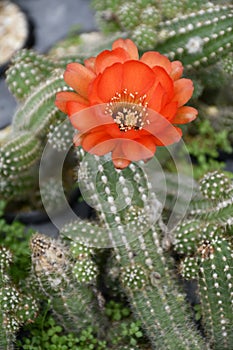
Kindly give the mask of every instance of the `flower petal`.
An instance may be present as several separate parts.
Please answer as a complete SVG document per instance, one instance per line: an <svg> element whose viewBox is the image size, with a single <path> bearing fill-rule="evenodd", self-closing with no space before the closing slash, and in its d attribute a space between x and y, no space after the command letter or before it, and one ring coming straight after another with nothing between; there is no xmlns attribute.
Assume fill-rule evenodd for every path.
<svg viewBox="0 0 233 350"><path fill-rule="evenodd" d="M157 146L166 146L171 145L180 141L182 135L182 131L180 128L176 127L173 126L173 130L172 128L165 128L161 134L157 133L156 141L155 142Z"/></svg>
<svg viewBox="0 0 233 350"><path fill-rule="evenodd" d="M158 112L160 112L160 110L162 107L163 95L164 97L165 91L163 87L162 87L160 83L156 82L152 88L151 88L147 94L148 94L148 107Z"/></svg>
<svg viewBox="0 0 233 350"><path fill-rule="evenodd" d="M182 133L180 129L176 127L169 121L164 117L158 113L150 109L148 109L148 119L149 123L142 128L147 131L150 135L154 137L154 140L155 144L160 146L163 145L168 145L179 141Z"/></svg>
<svg viewBox="0 0 233 350"><path fill-rule="evenodd" d="M170 76L167 73L163 67L161 67L157 66L153 68L153 71L156 77L156 78L164 89L165 92L166 90L167 99L171 99L173 97L174 91L174 83Z"/></svg>
<svg viewBox="0 0 233 350"><path fill-rule="evenodd" d="M67 114L68 114L67 107L67 102L74 101L86 106L88 105L88 101L77 94L78 93L72 92L58 92L56 95L55 105L63 112Z"/></svg>
<svg viewBox="0 0 233 350"><path fill-rule="evenodd" d="M182 76L183 72L183 67L181 62L179 61L175 61L171 62L172 71L171 69L170 75L173 80L177 80L178 79Z"/></svg>
<svg viewBox="0 0 233 350"><path fill-rule="evenodd" d="M85 61L84 59L84 64L86 68L87 68L95 73L95 63L96 57L91 57L87 59Z"/></svg>
<svg viewBox="0 0 233 350"><path fill-rule="evenodd" d="M112 151L115 146L116 142L117 142L116 139L109 138L109 135L104 134L104 130L99 132L93 133L84 134L86 135L82 138L82 147L87 151L92 154L94 154L100 156L104 155Z"/></svg>
<svg viewBox="0 0 233 350"><path fill-rule="evenodd" d="M156 150L156 146L153 137L148 136L143 138L134 140L147 149L144 149L145 157L140 159L147 159L152 158Z"/></svg>
<svg viewBox="0 0 233 350"><path fill-rule="evenodd" d="M173 102L175 101L169 103L160 110L160 114L166 118L167 120L172 121L173 124L173 119L177 111L177 102Z"/></svg>
<svg viewBox="0 0 233 350"><path fill-rule="evenodd" d="M188 123L196 119L198 112L195 108L188 106L182 106L184 107L179 108L177 113L175 117L173 118L172 123L177 124L183 124Z"/></svg>
<svg viewBox="0 0 233 350"><path fill-rule="evenodd" d="M69 63L64 74L64 79L67 84L73 88L76 92L82 96L82 97L87 98L88 92L88 88L91 81L95 78L95 74L90 70L84 66L78 63Z"/></svg>
<svg viewBox="0 0 233 350"><path fill-rule="evenodd" d="M121 66L123 66L122 75L122 88L128 90L128 92L134 93L136 92L140 95L144 95L153 85L155 81L155 76L151 68L150 68L145 64L139 61L127 61Z"/></svg>
<svg viewBox="0 0 233 350"><path fill-rule="evenodd" d="M96 105L96 106L82 110L80 112L72 114L70 117L70 120L73 126L81 132L84 133L88 132L97 127L102 127L102 129L106 131L106 126L110 124L110 129L111 129L116 125L113 120L111 116L105 113L105 105ZM117 129L119 130L118 126Z"/></svg>
<svg viewBox="0 0 233 350"><path fill-rule="evenodd" d="M115 168L118 169L123 169L127 167L127 166L132 162L126 159L113 157L112 156L112 160Z"/></svg>
<svg viewBox="0 0 233 350"><path fill-rule="evenodd" d="M118 142L115 146L112 152L112 160L115 167L119 169L123 169L127 167L131 162L130 160L126 158L123 151L122 144L121 142Z"/></svg>
<svg viewBox="0 0 233 350"><path fill-rule="evenodd" d="M152 142L153 138L149 137L147 137L149 138L144 140L140 139L135 140L127 139L119 139L118 142L117 146L113 151L113 158L118 157L116 158L126 159L131 161L135 161L144 160L151 158L154 155L156 147L154 143Z"/></svg>
<svg viewBox="0 0 233 350"><path fill-rule="evenodd" d="M176 80L174 83L174 94L173 101L177 101L178 103L178 107L182 106L191 98L194 89L192 81L189 79L181 78L183 79Z"/></svg>
<svg viewBox="0 0 233 350"><path fill-rule="evenodd" d="M96 74L102 73L105 69L115 63L124 63L125 61L130 59L130 57L126 51L124 49L120 48L116 48L116 49L112 51L106 50L102 52L96 57L95 64L95 70Z"/></svg>
<svg viewBox="0 0 233 350"><path fill-rule="evenodd" d="M67 115L68 114L70 116L74 114L76 114L82 110L87 108L87 105L85 105L75 101L68 101L66 104Z"/></svg>
<svg viewBox="0 0 233 350"><path fill-rule="evenodd" d="M140 59L139 58L137 46L129 39L119 39L113 42L112 49L115 49L119 47L123 48L129 55L130 58L136 60Z"/></svg>
<svg viewBox="0 0 233 350"><path fill-rule="evenodd" d="M104 72L98 75L96 79L94 80L90 86L89 93L89 99L91 103L92 104L97 102L98 103L109 102L113 96L115 96L116 92L121 92L122 88L122 67L123 65L119 63L115 63L110 67L106 68Z"/></svg>
<svg viewBox="0 0 233 350"><path fill-rule="evenodd" d="M163 55L158 52L149 51L145 53L144 53L141 58L140 61L141 61L146 64L150 67L153 68L156 66L161 66L169 75L171 71L171 63L167 57Z"/></svg>

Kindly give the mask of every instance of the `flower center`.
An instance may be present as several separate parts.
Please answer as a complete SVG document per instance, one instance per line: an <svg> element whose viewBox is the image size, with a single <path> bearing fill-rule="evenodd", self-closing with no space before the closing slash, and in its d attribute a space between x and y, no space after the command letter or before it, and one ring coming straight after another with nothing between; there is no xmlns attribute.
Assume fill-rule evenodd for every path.
<svg viewBox="0 0 233 350"><path fill-rule="evenodd" d="M133 93L129 93L125 88L122 93L117 92L114 97L112 97L106 108L106 113L110 114L118 126L120 130L125 132L131 130L131 129L136 130L141 130L145 124L150 122L147 119L148 114L147 109L146 95L138 96L138 92Z"/></svg>

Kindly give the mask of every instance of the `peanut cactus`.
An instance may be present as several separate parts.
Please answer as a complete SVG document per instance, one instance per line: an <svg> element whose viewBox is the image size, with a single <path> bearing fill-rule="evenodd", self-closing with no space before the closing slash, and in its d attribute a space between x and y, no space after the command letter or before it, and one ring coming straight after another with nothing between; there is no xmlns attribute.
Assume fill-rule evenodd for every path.
<svg viewBox="0 0 233 350"><path fill-rule="evenodd" d="M25 294L20 288L15 286L12 282L8 272L9 268L12 263L13 258L11 252L6 248L3 245L0 249L0 303L1 307L0 322L1 327L0 332L0 344L1 348L8 350L13 349L13 345L18 331L23 324L33 322L37 315L38 311L38 303L36 299L28 293L29 294Z"/></svg>
<svg viewBox="0 0 233 350"><path fill-rule="evenodd" d="M95 295L95 286L98 273L97 267L91 257L93 251L82 246L78 246L74 243L69 250L67 246L59 240L56 240L41 234L36 234L32 237L30 245L32 253L32 269L38 285L42 292L48 297L53 311L63 326L71 332L78 333L83 326L89 324L99 324L99 329L101 329L100 325L104 325L104 316L101 317L101 312L98 313L98 304Z"/></svg>
<svg viewBox="0 0 233 350"><path fill-rule="evenodd" d="M165 54L172 59L179 59L189 68L197 68L201 66L208 66L218 61L220 57L225 56L232 50L232 18L233 14L231 4L226 4L221 6L199 1L179 1L167 0L165 1L137 1L136 7L134 1L120 2L103 1L98 3L93 0L93 5L96 10L100 25L104 22L106 27L108 22L112 28L112 22L115 21L117 29L127 33L137 44L142 50L155 49L160 52Z"/></svg>
<svg viewBox="0 0 233 350"><path fill-rule="evenodd" d="M100 224L89 223L81 220L67 226L61 231L61 235L67 237L77 243L82 239L90 245L113 247L113 261L119 272L119 279L121 286L128 298L136 317L140 319L152 345L161 349L173 349L177 348L188 349L203 349L207 348L197 330L191 324L191 314L185 302L185 298L176 284L168 267L171 263L162 248L161 235L161 228L154 222L160 210L158 203L151 190L143 171L137 165L130 165L128 169L118 173L108 161L100 162L93 157L83 158L79 171L79 179L85 189L86 199L94 205L99 216ZM95 165L98 172L94 182L93 174Z"/></svg>
<svg viewBox="0 0 233 350"><path fill-rule="evenodd" d="M31 190L35 183L36 179L33 178L33 173L32 169L34 170L39 159L41 152L41 142L36 138L29 132L25 131L18 133L2 146L0 152L0 189L1 197L8 199L11 197L19 197L21 198L27 196L26 191Z"/></svg>
<svg viewBox="0 0 233 350"><path fill-rule="evenodd" d="M231 45L232 39L232 24L233 10L231 5L221 7L217 6L191 13L180 18L175 18L160 24L161 28L161 31L166 38L163 43L159 43L156 47L157 50L165 54L172 59L179 59L185 64L187 68L209 65L218 61L220 57L228 54L232 49Z"/></svg>
<svg viewBox="0 0 233 350"><path fill-rule="evenodd" d="M78 219L60 228L60 238L54 239L38 233L31 238L32 268L29 282L33 292L36 288L49 302L53 313L66 330L77 335L89 324L95 325L99 337L112 349L159 349L163 350L183 349L195 349L232 350L232 262L233 188L231 179L224 174L216 172L207 175L201 180L199 188L182 177L182 195L177 199L177 182L172 174L166 172L167 198L163 199L163 187L157 175L152 179L146 172L150 164L132 163L125 170L116 170L108 157L95 157L77 148L78 169L75 177L85 200L95 209L95 220ZM232 26L233 8L227 0L221 6L202 1L180 0L154 1L150 0L124 1L93 1L100 24L113 31L120 30L122 35L133 38L142 51L152 48L167 55L172 60L181 60L188 74L193 77L195 88L194 100L196 104L200 102L201 110L216 131L226 129L232 141L232 110L228 102L231 98L217 99L211 105L206 103L203 97L208 89L223 91L228 87L232 70ZM97 55L101 49L109 48L115 36L105 37L95 33L90 44L85 42L85 37L70 38L57 46L46 56L27 50L18 51L7 73L7 82L12 93L21 104L14 116L11 131L1 139L0 160L0 196L8 200L26 199L32 190L37 196L39 163L46 143L57 152L66 152L72 144L73 127L65 123L66 116L54 106L55 93L68 90L63 78L64 66L71 61L81 62L87 57ZM0 300L1 306L0 323L3 327L0 333L0 346L12 350L16 333L23 324L35 318L37 307L34 298L12 283L7 272L12 256L3 247L0 251ZM127 299L135 319L140 320L146 335L147 343L135 345L111 342L106 316L104 312L107 293L116 298ZM179 270L184 279L197 281L197 292L201 309L201 333L193 320L193 311L178 280L175 267L178 263L170 256L175 252L176 259L181 258ZM58 181L55 177L41 181L40 188L46 209L50 212L59 208L64 198ZM175 215L182 216L186 201L186 193L194 191L186 218L177 225L168 228L169 216L177 203ZM161 163L169 169L168 158L161 153ZM70 168L64 177L69 182ZM116 334L120 331L115 324Z"/></svg>
<svg viewBox="0 0 233 350"><path fill-rule="evenodd" d="M213 349L231 349L232 345L232 327L233 321L232 314L232 276L231 272L232 268L232 217L233 209L232 202L233 188L232 183L226 175L218 172L214 172L206 175L200 182L200 189L204 197L201 203L195 203L194 208L191 209L189 217L183 221L176 231L175 244L175 250L184 257L180 269L184 278L189 280L195 279L198 284L198 293L200 298L202 318L202 322L205 333Z"/></svg>
<svg viewBox="0 0 233 350"><path fill-rule="evenodd" d="M59 150L63 147L64 139L58 132L56 140L54 135L57 127L65 120L65 115L59 111L54 105L55 93L66 88L62 75L62 71L55 70L53 63L44 57L36 54L34 52L23 50L15 59L14 65L9 69L7 79L11 90L22 103L13 118L11 132L7 136L2 143L0 152L1 156L1 197L9 201L16 199L16 200L29 199L29 192L39 193L38 182L39 161L45 145L48 140L53 143L53 147ZM72 136L72 129L66 126L70 137L65 133L66 140L65 145L71 142ZM39 198L37 194L36 201L37 203Z"/></svg>
<svg viewBox="0 0 233 350"><path fill-rule="evenodd" d="M16 53L12 60L12 64L7 72L7 76L6 80L10 90L13 95L20 101L25 99L33 90L36 87L40 84L40 82L46 79L56 67L55 63L51 61L43 55L38 54L32 50L23 49Z"/></svg>

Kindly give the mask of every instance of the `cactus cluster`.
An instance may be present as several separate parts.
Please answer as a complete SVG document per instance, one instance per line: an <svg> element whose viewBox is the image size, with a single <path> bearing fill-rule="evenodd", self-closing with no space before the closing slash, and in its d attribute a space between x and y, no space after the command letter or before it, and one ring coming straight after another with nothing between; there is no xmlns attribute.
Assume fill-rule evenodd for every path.
<svg viewBox="0 0 233 350"><path fill-rule="evenodd" d="M0 155L0 198L7 200L10 204L15 201L18 203L24 202L32 208L37 208L40 204L39 187L39 170L40 160L46 143L50 142L55 150L60 151L68 144L70 148L73 132L67 126L63 126L66 116L55 107L54 102L56 92L63 90L66 88L62 75L62 70L59 71L59 67L64 67L64 63L52 61L52 60L31 50L22 50L17 53L13 59L12 64L6 74L6 80L10 90L20 104L13 118L11 127L1 144ZM67 128L66 132L62 136L60 128ZM55 202L60 199L54 198ZM33 196L29 195L33 191ZM48 192L51 187L47 188Z"/></svg>
<svg viewBox="0 0 233 350"><path fill-rule="evenodd" d="M233 188L232 181L227 175L217 172L207 174L200 182L199 189L190 205L186 218L169 234L160 216L161 208L154 191L141 165L131 164L127 169L118 172L108 158L101 158L85 154L80 148L78 152L81 165L78 171L79 180L87 200L94 205L97 217L95 221L91 221L80 219L67 225L60 230L60 239L56 240L39 234L33 236L31 242L33 275L40 290L49 298L54 315L70 331L78 333L83 325L94 321L100 332L106 327L103 311L106 291L128 299L135 318L139 320L153 349L232 349L232 282L232 209ZM200 305L202 334L193 320L193 312L177 279L175 265L179 264L172 259L168 251L173 248L180 260L178 271L184 279L195 280L197 284L197 293Z"/></svg>
<svg viewBox="0 0 233 350"><path fill-rule="evenodd" d="M39 287L48 298L54 313L65 328L74 333L78 333L85 324L95 324L95 326L103 324L104 320L100 313L97 312L98 309L97 300L95 304L94 286L96 282L97 270L96 266L91 258L91 251L80 246L78 250L75 245L69 250L61 241L50 238L40 234L34 234L31 239L30 246L32 253L32 264L33 274ZM81 253L84 249L85 253Z"/></svg>
<svg viewBox="0 0 233 350"><path fill-rule="evenodd" d="M70 89L65 83L63 79L63 74L65 66L70 62L77 61L81 61L88 56L97 54L102 48L109 47L115 36L106 38L100 34L97 33L87 34L76 35L72 37L72 47L75 47L75 51L67 49L67 42L62 42L46 55L40 54L31 49L27 49L19 50L13 58L10 66L6 73L6 80L9 90L19 103L19 106L12 119L12 124L4 134L1 138L0 159L0 198L7 200L10 204L14 201L20 203L29 200L29 207L34 208L40 205L39 184L38 180L39 172L39 166L43 151L47 143L49 143L54 152L62 152L66 151L72 147L73 129L69 123L63 123L67 120L65 114L58 110L54 103L56 93ZM31 204L29 194L32 190L35 195ZM86 45L86 35L91 44ZM53 187L47 187L48 193ZM72 171L68 165L67 172ZM52 199L54 196L54 190L51 194ZM52 177L47 181L54 181ZM55 201L59 201L59 194ZM62 49L65 44L66 50Z"/></svg>
<svg viewBox="0 0 233 350"><path fill-rule="evenodd" d="M142 50L156 49L160 52L167 54L172 59L180 59L189 67L203 65L215 62L222 56L226 55L232 48L232 7L229 3L221 6L201 1L176 1L172 0L152 1L133 1L106 1L93 1L93 6L97 11L97 17L101 28L109 31L118 30L125 32L133 39ZM113 21L115 24L115 29L113 26Z"/></svg>
<svg viewBox="0 0 233 350"><path fill-rule="evenodd" d="M214 349L231 349L232 343L232 328L233 320L232 305L233 301L232 296L232 263L233 259L232 250L232 241L233 185L229 178L222 173L214 172L206 175L200 182L200 188L203 198L199 203L195 202L191 208L189 215L177 228L175 232L175 241L174 246L176 251L182 258L180 269L182 275L185 279L197 281L198 293L200 300L202 319L201 319L205 334L211 345Z"/></svg>
<svg viewBox="0 0 233 350"><path fill-rule="evenodd" d="M0 347L4 349L13 349L13 344L16 338L16 334L20 328L23 324L33 322L38 315L39 307L36 299L31 295L29 293L27 294L18 287L16 287L12 281L8 271L12 263L13 257L11 252L5 247L1 245L0 250L0 304L1 308L0 321Z"/></svg>
<svg viewBox="0 0 233 350"><path fill-rule="evenodd" d="M151 342L153 348L168 349L182 348L187 349L207 349L199 333L191 323L191 312L185 301L185 297L174 280L172 271L168 268L172 263L163 250L162 245L163 239L162 230L156 221L160 208L156 209L156 199L141 168L133 164L118 174L110 162L106 161L98 163L98 158L84 156L83 160L85 167L80 167L79 172L88 199L93 201L99 218L99 224L92 223L81 220L67 226L59 234L78 243L82 236L90 245L112 247L111 264L116 269L115 276L119 282L121 291L127 296L135 315L142 323L146 333ZM98 169L98 180L93 184L93 168L95 164ZM117 196L114 188L119 182L122 186L117 191ZM130 191L129 183L132 187Z"/></svg>
<svg viewBox="0 0 233 350"><path fill-rule="evenodd" d="M151 163L134 162L122 170L116 170L108 156L98 157L87 153L82 149L72 147L73 127L66 121L67 117L54 104L56 93L71 89L64 83L63 74L66 63L75 61L82 62L87 57L98 54L100 50L109 48L116 35L130 37L136 41L142 52L151 48L166 55L172 60L182 60L186 75L194 80L195 92L192 102L199 111L199 122L183 131L188 150L198 163L194 166L200 173L209 169L210 161L218 157L217 148L222 147L226 152L233 142L232 119L232 95L228 91L232 83L232 26L233 8L228 0L219 6L216 2L181 0L140 0L134 1L92 0L101 28L107 31L122 32L108 37L101 34L91 34L90 43L85 35L71 37L54 47L48 55L42 55L30 50L21 50L15 56L6 74L6 80L10 90L20 104L9 131L0 140L0 198L16 205L34 200L40 205L39 189L44 204L49 212L61 210L64 198L61 183L53 173L47 178L39 179L40 162L47 161L46 168L53 167L52 159L58 162L58 154L66 154L71 147L71 159L66 159L63 171L63 185L69 187L76 179L84 200L95 210L91 220L78 218L59 228L59 237L55 239L39 233L32 236L30 241L31 261L31 271L21 286L13 282L10 270L13 254L4 246L0 248L0 345L5 349L13 349L18 330L25 324L32 322L41 311L38 307L38 299L43 301L66 332L71 332L77 337L93 337L88 327L92 327L97 340L93 349L160 350L193 349L200 350L232 350L233 339L232 334L232 272L233 188L231 176L217 171L208 173L196 184L185 175L179 174L181 182L177 184L176 174L170 172L176 162L160 150L155 155L165 169L166 194L164 199L162 179L150 169ZM121 322L109 322L108 303L111 299L119 300L131 310L123 329ZM194 309L187 299L183 286L184 279L196 285L196 292ZM184 163L179 163L179 171L187 168L187 160L181 149ZM200 322L194 321L196 306L199 310ZM187 203L187 193L193 192L189 195L191 202ZM43 155L48 144L49 154Z"/></svg>

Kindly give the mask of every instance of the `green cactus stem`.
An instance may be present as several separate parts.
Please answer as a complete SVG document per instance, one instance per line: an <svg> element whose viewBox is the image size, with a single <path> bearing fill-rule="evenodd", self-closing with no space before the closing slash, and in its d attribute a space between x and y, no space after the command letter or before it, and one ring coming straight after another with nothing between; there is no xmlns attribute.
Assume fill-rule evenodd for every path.
<svg viewBox="0 0 233 350"><path fill-rule="evenodd" d="M197 68L215 63L222 57L227 56L232 50L233 31L232 24L233 9L231 4L215 5L200 1L184 1L164 0L156 3L151 1L125 1L127 2L99 1L98 4L94 0L92 5L96 8L100 26L106 31L126 31L128 36L131 37L142 51L150 49L154 49L166 55L173 60L181 60L183 64L189 68Z"/></svg>
<svg viewBox="0 0 233 350"><path fill-rule="evenodd" d="M0 147L2 147L10 138L12 131L12 127L13 126L9 125L8 126L0 130Z"/></svg>
<svg viewBox="0 0 233 350"><path fill-rule="evenodd" d="M228 75L233 76L233 53L231 52L225 57L224 58L221 63L222 68Z"/></svg>
<svg viewBox="0 0 233 350"><path fill-rule="evenodd" d="M38 313L38 305L37 300L28 293L28 294L23 293L20 288L14 286L9 275L8 270L11 264L13 259L12 255L10 251L4 247L0 247L0 305L1 309L0 318L0 345L1 349L8 350L13 349L13 344L16 338L16 335L20 328L23 324L33 322L36 317Z"/></svg>
<svg viewBox="0 0 233 350"><path fill-rule="evenodd" d="M160 23L159 36L166 38L156 46L156 50L166 55L173 60L181 60L183 64L189 68L209 65L215 63L222 57L227 55L232 50L233 30L232 24L233 12L233 7L230 5L226 6L213 6L204 10L200 10L177 18Z"/></svg>
<svg viewBox="0 0 233 350"><path fill-rule="evenodd" d="M11 139L2 146L0 150L0 193L1 197L9 200L9 197L13 196L22 196L26 193L26 189L32 187L35 182L31 169L36 166L36 165L41 153L41 142L30 133L25 131L17 134L13 137L12 133Z"/></svg>
<svg viewBox="0 0 233 350"><path fill-rule="evenodd" d="M189 309L185 302L185 296L180 291L174 279L168 270L171 263L162 249L160 239L161 233L159 227L154 223L161 213L161 209L151 189L145 174L137 165L132 164L122 171L117 171L107 159L89 156L85 157L84 153L80 150L83 159L79 171L79 184L84 191L86 199L93 204L99 217L99 225L90 223L80 220L73 224L61 231L61 235L67 237L75 242L82 240L91 245L98 246L113 247L113 260L115 265L119 270L119 278L122 288L128 298L135 316L140 319L153 348L166 349L205 349L206 345L190 320L191 316Z"/></svg>
<svg viewBox="0 0 233 350"><path fill-rule="evenodd" d="M32 50L23 49L17 52L15 56L13 57L10 68L6 71L6 81L11 92L16 98L20 101L24 100L33 90L36 87L44 80L51 75L52 71L56 68L56 64L50 60L45 56L37 53Z"/></svg>
<svg viewBox="0 0 233 350"><path fill-rule="evenodd" d="M58 70L48 79L37 87L24 102L16 113L13 119L13 128L14 132L22 130L26 130L29 131L39 138L44 138L47 134L51 125L55 123L58 123L64 120L65 115L59 111L54 104L54 97L57 92L67 89L66 85L63 79L63 71Z"/></svg>
<svg viewBox="0 0 233 350"><path fill-rule="evenodd" d="M197 202L194 209L190 210L189 217L182 222L176 229L176 236L174 244L175 249L183 258L180 269L182 274L185 279L196 279L198 286L198 293L200 298L201 306L202 322L205 333L213 349L232 349L233 340L232 335L233 314L232 305L233 305L232 280L233 256L232 251L233 203L232 199L233 190L232 181L224 174L219 172L207 173L200 182L200 189L202 194L205 199L205 206Z"/></svg>
<svg viewBox="0 0 233 350"><path fill-rule="evenodd" d="M79 251L75 245L71 246L71 251L59 240L54 239L38 233L32 237L30 245L32 253L32 275L34 276L41 291L49 299L52 310L65 329L76 334L85 326L92 324L101 329L104 324L104 317L98 309L98 303L95 296L95 281L98 273L97 268L91 258L91 251L89 254L81 252L81 247Z"/></svg>
<svg viewBox="0 0 233 350"><path fill-rule="evenodd" d="M16 172L20 173L26 170L32 166L39 157L40 153L40 147L41 149L40 141L28 132L21 132L18 136L12 137L11 141L7 142L1 149L0 158L1 168L1 172L3 176L9 177Z"/></svg>
<svg viewBox="0 0 233 350"><path fill-rule="evenodd" d="M198 289L201 305L202 322L205 333L212 347L217 350L224 349L232 349L233 335L232 336L233 312L232 303L233 305L232 292L233 287L232 282L232 272L231 274L233 257L232 250L232 244L223 237L218 237L210 241L204 240L198 248L195 255L190 257L189 256L185 258L181 265L181 272L184 278L189 279L196 279L198 284Z"/></svg>

